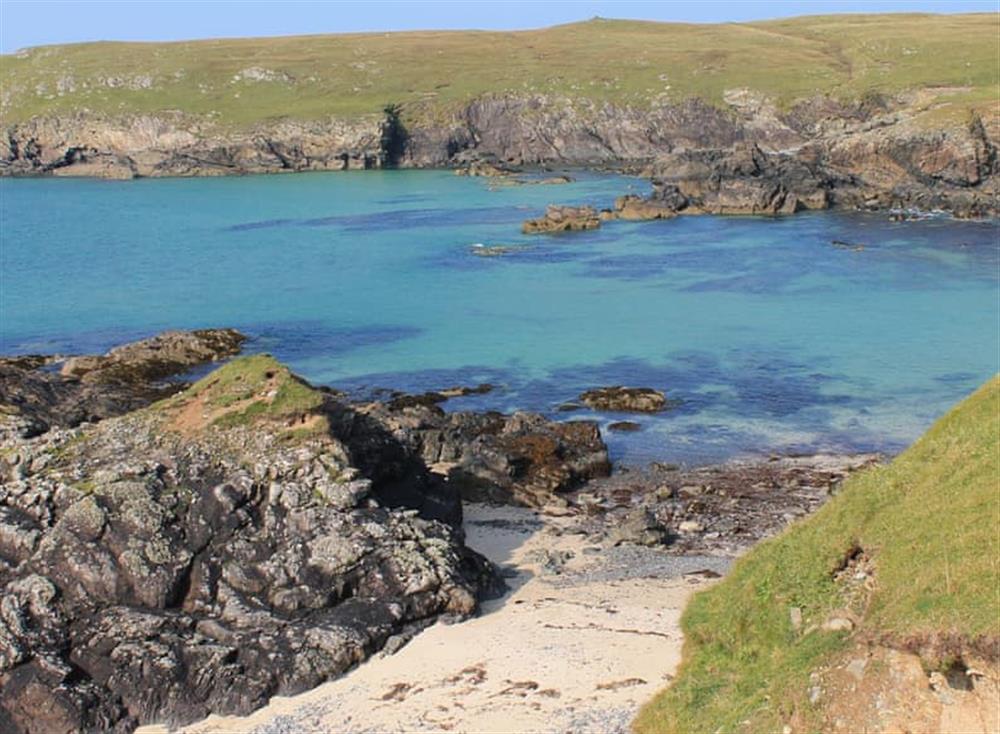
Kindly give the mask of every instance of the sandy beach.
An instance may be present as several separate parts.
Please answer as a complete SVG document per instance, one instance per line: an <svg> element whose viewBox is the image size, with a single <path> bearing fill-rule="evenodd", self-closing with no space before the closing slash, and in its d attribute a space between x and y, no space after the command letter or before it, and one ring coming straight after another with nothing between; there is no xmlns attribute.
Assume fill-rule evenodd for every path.
<svg viewBox="0 0 1000 734"><path fill-rule="evenodd" d="M638 707L669 681L680 659L682 639L678 620L688 597L728 567L728 558L705 556L672 556L660 551L633 546L603 547L588 541L574 517L552 517L521 508L468 505L465 512L468 543L500 566L511 590L502 598L484 603L480 616L457 624L436 623L393 654L379 654L341 678L294 697L280 697L248 717L212 717L182 730L189 734L266 734L316 732L625 732ZM167 729L151 725L138 730L143 734L161 734Z"/></svg>

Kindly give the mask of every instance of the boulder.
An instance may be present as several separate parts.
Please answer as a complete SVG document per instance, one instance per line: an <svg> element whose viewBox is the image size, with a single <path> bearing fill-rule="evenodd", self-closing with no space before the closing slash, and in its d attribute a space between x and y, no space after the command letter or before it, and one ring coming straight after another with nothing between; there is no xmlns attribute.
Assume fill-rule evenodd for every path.
<svg viewBox="0 0 1000 734"><path fill-rule="evenodd" d="M614 205L614 218L628 220L642 220L669 219L677 216L678 207L671 201L650 198L646 199L635 195L626 195L616 199Z"/></svg>
<svg viewBox="0 0 1000 734"><path fill-rule="evenodd" d="M425 465L447 467L448 485L457 489L466 500L499 502L541 507L553 501L559 493L573 489L590 478L609 475L610 465L607 450L596 423L589 421L554 422L538 414L518 413L509 416L498 413L445 412L435 405L401 402L397 399L386 404L376 403L358 407L358 413L419 457Z"/></svg>
<svg viewBox="0 0 1000 734"><path fill-rule="evenodd" d="M549 205L544 216L538 218L526 220L522 226L522 231L526 234L588 230L598 228L601 221L599 214L593 207L587 206L576 207Z"/></svg>
<svg viewBox="0 0 1000 734"><path fill-rule="evenodd" d="M656 546L668 543L670 539L669 533L650 510L644 507L639 507L629 511L615 522L614 526L608 531L607 540L610 545L628 544L650 546Z"/></svg>
<svg viewBox="0 0 1000 734"><path fill-rule="evenodd" d="M650 388L640 387L634 387L613 386L591 389L581 394L578 399L593 410L619 412L642 412L649 413L658 412L667 407L667 400L664 393Z"/></svg>

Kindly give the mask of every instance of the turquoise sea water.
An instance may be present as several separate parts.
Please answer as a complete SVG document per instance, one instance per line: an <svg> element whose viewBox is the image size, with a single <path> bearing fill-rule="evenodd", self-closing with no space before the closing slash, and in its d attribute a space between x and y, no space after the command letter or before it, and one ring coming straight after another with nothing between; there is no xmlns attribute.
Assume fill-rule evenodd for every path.
<svg viewBox="0 0 1000 734"><path fill-rule="evenodd" d="M448 401L447 408L530 409L561 417L594 417L586 411L559 413L555 408L588 387L620 383L661 388L680 403L666 414L640 418L642 432L607 435L617 460L702 462L771 451L898 450L919 435L937 416L1000 369L997 225L943 220L890 223L884 215L816 213L781 219L689 217L663 222L607 223L600 230L557 236L522 236L519 223L551 202L610 204L614 196L649 186L639 179L581 174L573 185L491 188L491 182L438 172L392 171L118 182L90 180L1 180L0 194L0 352L92 352L167 328L234 326L254 336L251 349L272 352L310 380L364 393L380 387L414 391L487 381L499 386L491 395ZM528 246L499 258L480 258L469 251L473 244ZM833 239L865 244L862 252L834 247ZM623 416L600 415L604 425Z"/></svg>

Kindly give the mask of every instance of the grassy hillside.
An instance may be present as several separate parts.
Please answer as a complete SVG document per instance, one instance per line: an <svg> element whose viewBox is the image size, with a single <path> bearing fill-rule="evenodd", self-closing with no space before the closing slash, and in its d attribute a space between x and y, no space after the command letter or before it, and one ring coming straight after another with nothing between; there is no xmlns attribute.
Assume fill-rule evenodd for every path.
<svg viewBox="0 0 1000 734"><path fill-rule="evenodd" d="M687 638L684 662L675 684L644 708L635 726L638 732L780 731L793 707L806 716L815 715L804 701L810 674L848 644L845 633L811 629L844 603L844 590L833 574L851 550L861 548L874 564L875 586L855 634L900 642L929 641L952 636L968 641L1000 640L1000 549L997 542L1000 519L1000 377L996 377L939 421L928 433L890 465L869 470L848 480L840 493L816 514L777 538L759 545L739 562L725 581L694 598L682 618ZM794 631L789 614L792 606L802 609L804 633Z"/></svg>
<svg viewBox="0 0 1000 734"><path fill-rule="evenodd" d="M332 115L349 117L378 112L389 102L405 104L413 115L445 110L478 95L492 92L555 93L638 105L697 96L719 103L725 90L750 86L784 102L821 92L854 98L870 91L893 92L939 86L950 101L987 105L996 99L999 77L997 53L1000 14L946 15L895 14L813 17L759 23L698 25L599 20L523 32L420 32L313 36L165 43L95 43L42 47L0 57L0 110L7 123L46 113L65 113L84 108L104 113L128 113L178 110L240 125L282 116L310 119Z"/></svg>

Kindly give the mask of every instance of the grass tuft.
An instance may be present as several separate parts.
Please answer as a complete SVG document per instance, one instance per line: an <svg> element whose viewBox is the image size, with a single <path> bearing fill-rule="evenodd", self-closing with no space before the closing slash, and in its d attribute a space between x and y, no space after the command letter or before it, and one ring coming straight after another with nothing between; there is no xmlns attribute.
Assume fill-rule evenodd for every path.
<svg viewBox="0 0 1000 734"><path fill-rule="evenodd" d="M192 421L194 416L187 416L184 410L186 406L197 405L197 422L223 427L229 427L248 424L260 420L294 422L303 422L323 404L323 395L296 376L269 354L239 357L222 366L177 395L153 406L157 410L167 410L178 415L174 422Z"/></svg>

